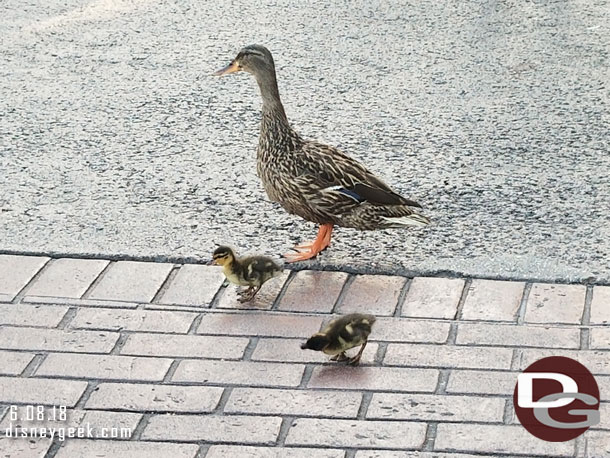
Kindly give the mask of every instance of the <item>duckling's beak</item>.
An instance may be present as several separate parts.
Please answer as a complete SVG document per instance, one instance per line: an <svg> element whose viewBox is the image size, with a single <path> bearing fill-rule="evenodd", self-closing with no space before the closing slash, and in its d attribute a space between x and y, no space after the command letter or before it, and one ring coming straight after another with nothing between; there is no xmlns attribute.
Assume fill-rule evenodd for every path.
<svg viewBox="0 0 610 458"><path fill-rule="evenodd" d="M222 76L240 71L240 68L236 60L235 60L230 63L230 64L223 68L217 71L212 75L216 76Z"/></svg>
<svg viewBox="0 0 610 458"><path fill-rule="evenodd" d="M307 344L306 342L302 344L301 344L300 348L303 349L307 349L308 347L307 348Z"/></svg>

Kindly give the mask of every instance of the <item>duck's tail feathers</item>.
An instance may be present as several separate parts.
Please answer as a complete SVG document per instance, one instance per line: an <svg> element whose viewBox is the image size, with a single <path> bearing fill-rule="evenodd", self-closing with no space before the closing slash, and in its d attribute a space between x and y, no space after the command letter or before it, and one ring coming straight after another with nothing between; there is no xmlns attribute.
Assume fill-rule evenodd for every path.
<svg viewBox="0 0 610 458"><path fill-rule="evenodd" d="M387 227L400 227L411 226L422 227L428 225L431 221L426 217L417 213L414 213L406 216L394 217L382 217L383 220L387 222Z"/></svg>

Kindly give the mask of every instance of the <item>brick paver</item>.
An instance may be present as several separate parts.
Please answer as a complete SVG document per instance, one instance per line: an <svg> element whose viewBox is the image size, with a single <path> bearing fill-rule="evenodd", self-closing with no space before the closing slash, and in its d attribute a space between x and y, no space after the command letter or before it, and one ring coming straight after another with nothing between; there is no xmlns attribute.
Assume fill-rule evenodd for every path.
<svg viewBox="0 0 610 458"><path fill-rule="evenodd" d="M56 327L61 321L68 310L68 307L62 306L57 306L13 304L0 304L0 325L30 326L35 327Z"/></svg>
<svg viewBox="0 0 610 458"><path fill-rule="evenodd" d="M228 415L221 416L211 415L155 415L150 420L142 434L142 438L148 440L168 440L184 442L194 442L201 441L249 444L270 444L275 442L279 433L280 427L282 421L281 417L275 417Z"/></svg>
<svg viewBox="0 0 610 458"><path fill-rule="evenodd" d="M147 411L162 412L210 412L215 410L224 389L217 387L160 385L117 383L101 383L91 395L86 404L86 408L109 410Z"/></svg>
<svg viewBox="0 0 610 458"><path fill-rule="evenodd" d="M93 289L89 295L89 299L150 302L155 296L172 269L174 265L170 264L151 263L128 261L120 261L112 265L100 281Z"/></svg>
<svg viewBox="0 0 610 458"><path fill-rule="evenodd" d="M585 303L585 295L586 289L584 285L563 285L545 284L535 283L532 288L529 295L525 316L525 321L535 323L558 323L577 324L581 322Z"/></svg>
<svg viewBox="0 0 610 458"><path fill-rule="evenodd" d="M514 321L522 299L525 283L521 282L484 280L475 279L469 288L462 311L462 318L466 320Z"/></svg>
<svg viewBox="0 0 610 458"><path fill-rule="evenodd" d="M465 284L464 280L460 279L428 278L422 277L416 277L412 281L404 304L402 308L402 315L410 317L421 317L451 319L455 317L460 298Z"/></svg>
<svg viewBox="0 0 610 458"><path fill-rule="evenodd" d="M506 348L465 347L417 344L398 344L390 343L384 359L384 364L395 366L411 366L444 367L502 369L510 369L513 350Z"/></svg>
<svg viewBox="0 0 610 458"><path fill-rule="evenodd" d="M204 334L223 335L261 336L284 337L300 337L315 333L319 330L323 321L322 317L283 314L270 315L262 313L230 313L225 314L208 314L203 317L196 333Z"/></svg>
<svg viewBox="0 0 610 458"><path fill-rule="evenodd" d="M610 286L597 286L593 288L591 304L591 309L590 324L606 324L610 323Z"/></svg>
<svg viewBox="0 0 610 458"><path fill-rule="evenodd" d="M344 458L345 454L343 450L332 449L310 448L300 447L302 448L286 447L280 448L270 447L266 447L226 445L212 445L208 451L206 458L281 458L285 457L296 458Z"/></svg>
<svg viewBox="0 0 610 458"><path fill-rule="evenodd" d="M0 436L0 456L10 458L44 458L52 443L51 439L33 439L29 438L27 440L11 438Z"/></svg>
<svg viewBox="0 0 610 458"><path fill-rule="evenodd" d="M54 353L48 355L36 371L36 376L46 376L91 379L115 379L149 381L162 381L173 360L162 358L150 358L110 355L75 354L63 353Z"/></svg>
<svg viewBox="0 0 610 458"><path fill-rule="evenodd" d="M161 304L180 304L184 305L209 306L218 290L225 280L221 267L213 267L193 265L184 265L179 270L172 282L162 295L158 302Z"/></svg>
<svg viewBox="0 0 610 458"><path fill-rule="evenodd" d="M53 411L48 411L49 415L41 421L36 418L36 414L32 415L31 406L19 406L16 411L17 421L13 421L10 415L5 416L4 420L0 424L0 428L6 429L8 426L17 429L25 429L34 427L41 428L71 428L86 427L90 428L92 437L104 438L106 433L103 429L108 430L112 428L117 428L117 437L124 439L130 439L137 425L144 415L138 413L124 412L114 412L78 409L66 409L66 419L59 419L57 412L53 418Z"/></svg>
<svg viewBox="0 0 610 458"><path fill-rule="evenodd" d="M22 327L5 327L0 329L0 348L5 349L51 351L77 352L86 353L109 353L115 345L119 337L118 333L105 332L99 331L79 331Z"/></svg>
<svg viewBox="0 0 610 458"><path fill-rule="evenodd" d="M426 424L419 422L376 421L370 420L365 421L351 420L301 418L293 421L286 439L286 445L327 445L331 447L390 448L420 448L425 438Z"/></svg>
<svg viewBox="0 0 610 458"><path fill-rule="evenodd" d="M0 255L0 292L3 301L11 301L30 281L43 266L49 261L48 257L21 256L9 255Z"/></svg>
<svg viewBox="0 0 610 458"><path fill-rule="evenodd" d="M61 259L53 260L48 267L32 285L28 291L28 295L39 296L46 296L70 298L80 298L99 275L106 267L109 262L105 260L65 259Z"/></svg>
<svg viewBox="0 0 610 458"><path fill-rule="evenodd" d="M249 341L246 337L224 337L181 335L166 335L138 333L129 335L125 344L121 350L121 354L132 355L179 357L234 359L240 359Z"/></svg>
<svg viewBox="0 0 610 458"><path fill-rule="evenodd" d="M87 387L87 383L83 381L76 381L49 379L41 379L14 377L0 377L0 403L5 404L32 404L47 405L66 406L71 407L75 405Z"/></svg>
<svg viewBox="0 0 610 458"><path fill-rule="evenodd" d="M0 375L17 375L21 373L34 357L34 353L26 353L0 350Z"/></svg>
<svg viewBox="0 0 610 458"><path fill-rule="evenodd" d="M288 271L265 285L253 303L238 303L234 284L225 287L218 267L199 265L176 266L170 263L120 262L0 255L0 456L52 458L90 457L265 458L303 457L408 458L488 458L543 457L600 458L610 456L610 286L586 286L474 279L356 275L339 272ZM601 393L601 422L575 442L553 443L537 440L520 425L512 409L512 397L519 372L539 358L560 354L580 361L594 373ZM324 353L300 350L300 345L337 315L354 311L374 313L377 318L359 368L333 362ZM13 427L79 428L89 425L95 439L4 438L16 404L19 419ZM67 406L67 420L27 421L28 412L37 406ZM110 429L124 436L103 436Z"/></svg>
<svg viewBox="0 0 610 458"><path fill-rule="evenodd" d="M574 453L574 445L572 441L566 442L548 442L542 441L533 436L521 426L474 424L442 423L438 425L435 446L435 450L446 451L460 451L490 453L508 453L531 455L539 454L543 455L572 457Z"/></svg>
<svg viewBox="0 0 610 458"><path fill-rule="evenodd" d="M380 316L387 315L393 315L398 303L399 296L406 282L406 278L393 276L365 275L358 275L349 287L342 301L337 308L335 312L343 314L356 312L363 313L369 313Z"/></svg>
<svg viewBox="0 0 610 458"><path fill-rule="evenodd" d="M356 368L341 366L327 366L315 367L307 387L358 390L422 392L434 392L438 384L439 371L434 369L401 368L391 367L368 367L362 365Z"/></svg>
<svg viewBox="0 0 610 458"><path fill-rule="evenodd" d="M180 444L157 442L150 442L138 441L134 442L122 441L108 441L76 440L74 441L68 441L59 451L55 458L97 458L104 456L115 458L163 458L167 457L178 458L195 458L199 449L198 445L190 444Z"/></svg>
<svg viewBox="0 0 610 458"><path fill-rule="evenodd" d="M552 348L571 348L576 349L580 347L580 329L576 328L555 327L549 326L543 327L539 326L490 324L484 323L459 323L456 342L461 345L465 344L480 345L507 346Z"/></svg>
<svg viewBox="0 0 610 458"><path fill-rule="evenodd" d="M204 383L230 385L270 386L287 387L295 387L299 385L302 379L305 368L303 364L280 364L245 361L238 362L232 361L208 360L186 360L181 362L173 376L172 381L177 382Z"/></svg>
<svg viewBox="0 0 610 458"><path fill-rule="evenodd" d="M347 418L356 418L362 399L362 395L355 392L338 392L305 390L284 390L260 388L233 388L229 400L224 409L225 412L232 413L264 414L279 415L317 416Z"/></svg>
<svg viewBox="0 0 610 458"><path fill-rule="evenodd" d="M283 310L309 312L331 312L343 288L345 282L347 278L347 274L340 272L299 271L293 278L280 302L279 308Z"/></svg>
<svg viewBox="0 0 610 458"><path fill-rule="evenodd" d="M373 396L367 412L367 419L390 419L436 421L446 420L450 418L452 422L485 422L502 423L505 401L499 398L464 396L456 396L417 394L378 393Z"/></svg>
<svg viewBox="0 0 610 458"><path fill-rule="evenodd" d="M99 329L115 331L123 330L128 331L158 332L171 333L186 333L197 315L193 313L181 312L149 311L139 310L124 310L90 309L83 308L79 310L70 324L70 328L81 329Z"/></svg>

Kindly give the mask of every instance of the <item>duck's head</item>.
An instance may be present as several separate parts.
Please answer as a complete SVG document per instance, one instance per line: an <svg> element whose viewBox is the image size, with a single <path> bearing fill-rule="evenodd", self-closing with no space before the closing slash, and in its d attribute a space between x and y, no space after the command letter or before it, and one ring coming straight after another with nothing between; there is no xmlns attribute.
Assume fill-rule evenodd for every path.
<svg viewBox="0 0 610 458"><path fill-rule="evenodd" d="M274 72L274 62L270 51L265 46L253 44L242 48L236 57L232 60L230 64L214 73L217 76L221 76L242 71L248 72L257 76L270 72Z"/></svg>
<svg viewBox="0 0 610 458"><path fill-rule="evenodd" d="M214 251L213 256L213 263L223 266L231 263L235 260L235 256L233 251L230 247L224 246L220 246Z"/></svg>
<svg viewBox="0 0 610 458"><path fill-rule="evenodd" d="M328 346L330 342L329 338L325 335L321 333L317 333L312 336L304 343L301 345L301 349L308 349L316 351L321 351Z"/></svg>

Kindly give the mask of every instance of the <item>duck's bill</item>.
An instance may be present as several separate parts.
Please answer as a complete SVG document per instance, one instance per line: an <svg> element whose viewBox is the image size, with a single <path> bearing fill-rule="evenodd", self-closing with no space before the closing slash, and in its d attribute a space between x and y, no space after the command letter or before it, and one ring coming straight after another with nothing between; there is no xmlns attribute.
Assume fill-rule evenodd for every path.
<svg viewBox="0 0 610 458"><path fill-rule="evenodd" d="M217 71L212 75L216 76L221 76L237 72L240 70L239 65L234 61L230 63L230 64L223 68Z"/></svg>

